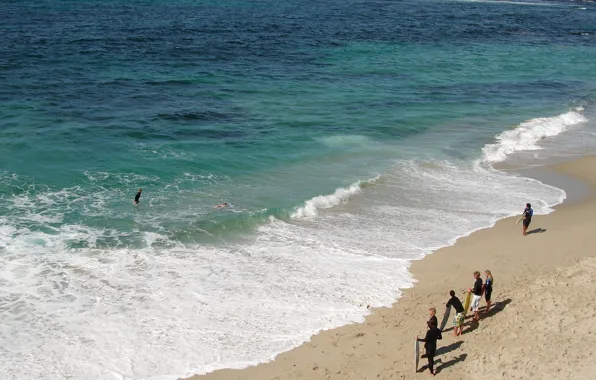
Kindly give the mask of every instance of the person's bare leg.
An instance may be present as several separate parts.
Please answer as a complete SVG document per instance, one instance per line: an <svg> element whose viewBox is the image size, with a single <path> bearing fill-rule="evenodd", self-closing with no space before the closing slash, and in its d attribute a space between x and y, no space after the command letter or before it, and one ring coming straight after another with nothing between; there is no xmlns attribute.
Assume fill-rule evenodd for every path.
<svg viewBox="0 0 596 380"><path fill-rule="evenodd" d="M527 235L527 231L526 233L528 227L524 225L522 231L523 235L525 236Z"/></svg>
<svg viewBox="0 0 596 380"><path fill-rule="evenodd" d="M490 308L491 304L491 303L490 299L489 301L486 301L486 307L485 312L488 312Z"/></svg>

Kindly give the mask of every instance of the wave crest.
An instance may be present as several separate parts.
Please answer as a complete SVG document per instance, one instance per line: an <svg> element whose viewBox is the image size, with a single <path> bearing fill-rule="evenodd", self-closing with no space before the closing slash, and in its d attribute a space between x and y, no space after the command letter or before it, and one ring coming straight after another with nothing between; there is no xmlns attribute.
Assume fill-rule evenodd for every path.
<svg viewBox="0 0 596 380"><path fill-rule="evenodd" d="M297 218L314 217L318 215L318 210L330 208L346 202L355 195L358 194L368 185L374 184L381 176L376 176L378 177L363 181L359 181L345 188L337 188L334 193L326 195L320 195L307 200L302 207L297 208L291 215L292 218Z"/></svg>
<svg viewBox="0 0 596 380"><path fill-rule="evenodd" d="M579 107L568 112L554 117L546 118L539 118L531 119L520 124L514 129L505 131L496 136L497 142L493 144L488 144L482 149L484 156L482 161L490 163L502 162L511 154L519 151L534 150L542 149L536 143L547 137L555 136L565 131L571 126L587 121L583 114L583 108Z"/></svg>

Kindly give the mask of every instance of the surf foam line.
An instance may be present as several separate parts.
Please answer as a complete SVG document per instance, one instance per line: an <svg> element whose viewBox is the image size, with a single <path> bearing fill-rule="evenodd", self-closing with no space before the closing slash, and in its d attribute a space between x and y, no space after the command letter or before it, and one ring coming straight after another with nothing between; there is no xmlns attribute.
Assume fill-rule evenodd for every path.
<svg viewBox="0 0 596 380"><path fill-rule="evenodd" d="M537 118L531 119L520 124L514 129L505 131L496 136L497 143L492 144L488 144L482 149L484 157L483 162L490 164L504 161L510 155L519 151L538 150L542 149L537 143L544 138L556 136L566 131L572 126L589 120L583 114L584 109L581 107L573 109L566 113L557 116L546 118Z"/></svg>
<svg viewBox="0 0 596 380"><path fill-rule="evenodd" d="M380 177L380 175L371 179L356 182L348 187L342 188L337 188L334 193L326 195L320 195L307 200L302 207L298 207L290 216L293 218L300 218L313 217L317 216L320 209L325 209L333 207L346 202L355 195L361 193L362 189L377 182Z"/></svg>

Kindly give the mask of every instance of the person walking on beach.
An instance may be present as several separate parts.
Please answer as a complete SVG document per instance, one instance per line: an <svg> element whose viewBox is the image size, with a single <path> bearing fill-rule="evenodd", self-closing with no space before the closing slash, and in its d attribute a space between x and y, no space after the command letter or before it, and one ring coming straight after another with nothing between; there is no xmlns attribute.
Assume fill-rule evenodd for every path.
<svg viewBox="0 0 596 380"><path fill-rule="evenodd" d="M462 303L460 299L455 295L455 291L451 289L450 294L451 298L449 300L446 305L447 308L451 306L455 309L455 315L453 320L454 332L455 337L461 335L462 331L462 325L464 321L465 311Z"/></svg>
<svg viewBox="0 0 596 380"><path fill-rule="evenodd" d="M491 304L491 300L492 288L494 280L492 274L490 270L485 270L486 278L484 286L484 295L486 302L486 307L485 312L488 312L490 308Z"/></svg>
<svg viewBox="0 0 596 380"><path fill-rule="evenodd" d="M479 309L480 301L482 296L483 284L482 280L480 277L480 272L476 271L473 273L475 280L474 287L469 289L468 291L473 293L472 296L472 308L471 308L474 313L474 319L477 323L480 318L479 313Z"/></svg>
<svg viewBox="0 0 596 380"><path fill-rule="evenodd" d="M533 210L530 203L527 203L523 213L523 223L522 232L523 236L527 236L527 229L530 225L533 214Z"/></svg>
<svg viewBox="0 0 596 380"><path fill-rule="evenodd" d="M137 193L134 199L134 200L133 204L137 205L139 204L140 196L141 198L142 188L139 188Z"/></svg>
<svg viewBox="0 0 596 380"><path fill-rule="evenodd" d="M429 323L429 328L426 334L425 338L421 339L416 336L417 341L425 342L426 355L428 360L428 365L430 373L433 377L435 375L434 368L434 358L436 351L437 345L437 341L442 339L441 331L437 327L437 323L432 319Z"/></svg>

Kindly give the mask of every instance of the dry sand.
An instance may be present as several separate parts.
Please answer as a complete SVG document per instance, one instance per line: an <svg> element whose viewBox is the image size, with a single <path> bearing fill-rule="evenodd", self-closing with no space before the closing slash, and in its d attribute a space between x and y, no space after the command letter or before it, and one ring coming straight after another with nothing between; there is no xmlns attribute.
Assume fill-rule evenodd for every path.
<svg viewBox="0 0 596 380"><path fill-rule="evenodd" d="M415 373L413 345L416 334L424 336L429 307L437 306L439 322L451 288L459 294L473 285L472 271L491 269L495 279L493 299L497 306L476 325L467 317L463 335L456 339L447 329L438 345L436 369L438 379L596 379L596 312L595 308L596 290L594 278L596 274L596 198L593 193L579 201L561 205L550 215L534 217L529 230L535 232L523 238L514 218L503 219L492 228L479 231L412 264L410 269L418 282L390 308L378 309L361 324L350 325L322 332L301 346L278 356L274 361L241 370L221 370L202 376L194 376L191 380L235 380L330 379L335 380L358 379L419 379L428 377L428 371ZM554 170L585 182L592 190L596 189L596 157L585 157L575 161L554 166ZM426 365L426 359L421 359L421 366Z"/></svg>

